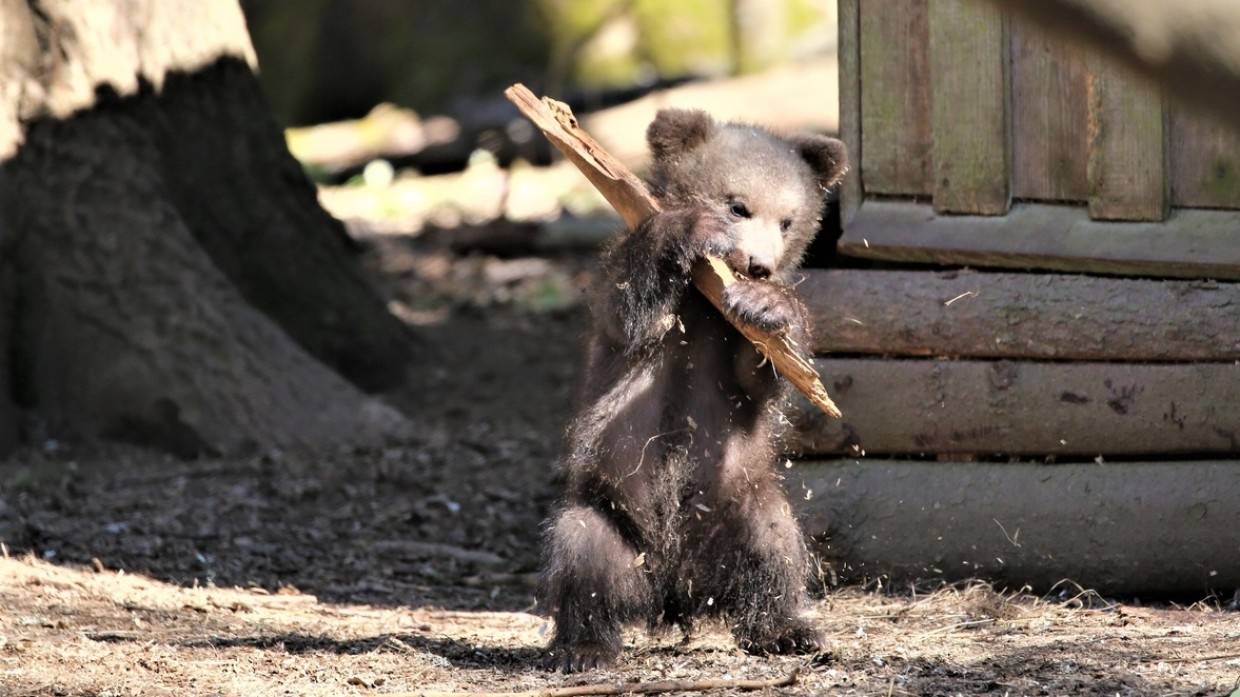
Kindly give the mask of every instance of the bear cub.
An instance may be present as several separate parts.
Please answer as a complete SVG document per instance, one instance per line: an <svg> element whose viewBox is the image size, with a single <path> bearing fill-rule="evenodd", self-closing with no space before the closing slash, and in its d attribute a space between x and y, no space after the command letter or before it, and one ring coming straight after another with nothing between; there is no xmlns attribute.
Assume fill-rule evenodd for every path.
<svg viewBox="0 0 1240 697"><path fill-rule="evenodd" d="M837 183L847 167L843 143L821 135L784 139L755 126L716 122L702 111L661 110L646 133L653 156L651 187L663 210L608 249L589 295L592 322L580 410L568 430L567 496L546 530L541 602L556 622L550 650L553 663L568 673L611 664L621 652L623 626L643 620L651 628L676 624L688 631L693 617L713 616L725 620L741 648L756 654L814 652L820 648L820 633L803 618L807 556L803 537L779 482L774 441L784 387L756 349L691 284L691 266L705 254L720 257L745 278L726 289L723 303L730 318L808 345L807 315L791 289L803 254L819 226L827 189Z"/></svg>

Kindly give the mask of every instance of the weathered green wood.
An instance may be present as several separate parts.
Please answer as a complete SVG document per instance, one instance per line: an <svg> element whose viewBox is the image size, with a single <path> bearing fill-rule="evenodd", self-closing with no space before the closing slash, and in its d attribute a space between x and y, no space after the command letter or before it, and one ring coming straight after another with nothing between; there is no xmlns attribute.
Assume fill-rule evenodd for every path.
<svg viewBox="0 0 1240 697"><path fill-rule="evenodd" d="M937 216L930 205L867 199L838 243L840 252L851 256L892 261L1052 270L1108 274L1240 280L1240 211L1175 209L1165 222L1102 222L1090 220L1084 207L1040 204L1017 204L1003 217L969 216Z"/></svg>
<svg viewBox="0 0 1240 697"><path fill-rule="evenodd" d="M1169 205L1169 174L1166 155L1166 120L1158 87L1098 53L1091 53L1089 60L1089 149L1087 163L1090 217L1099 220L1132 220L1161 221L1167 217Z"/></svg>
<svg viewBox="0 0 1240 697"><path fill-rule="evenodd" d="M927 4L925 0L867 0L859 5L861 97L862 183L867 194L927 195L931 193L931 147Z"/></svg>
<svg viewBox="0 0 1240 697"><path fill-rule="evenodd" d="M1235 124L1222 124L1183 107L1171 108L1169 147L1171 175L1172 204L1176 206L1228 208L1240 208L1240 136L1234 128Z"/></svg>
<svg viewBox="0 0 1240 697"><path fill-rule="evenodd" d="M966 271L905 271L838 269L808 269L796 290L810 311L814 335L812 349L820 353L887 355L1142 362L1240 361L1240 282L1130 279L1068 274L989 273Z"/></svg>
<svg viewBox="0 0 1240 697"><path fill-rule="evenodd" d="M837 421L803 401L789 413L791 450L806 453L846 453L862 450L870 454L1065 455L1069 456L1240 453L1240 411L1234 408L1235 396L1240 393L1240 365L1229 363L1156 364L1117 363L847 359L817 359L814 364L844 416Z"/></svg>
<svg viewBox="0 0 1240 697"><path fill-rule="evenodd" d="M861 204L863 195L861 176L862 150L861 123L861 96L859 0L839 0L838 13L839 128L841 138L847 147L851 165L840 187L840 207L842 224L847 226Z"/></svg>
<svg viewBox="0 0 1240 697"><path fill-rule="evenodd" d="M1008 114L1008 45L1007 24L1004 14L997 5L966 0L933 0L929 6L930 80L933 106L932 116L934 182L932 187L936 211L1001 216L1007 211L1010 201L1009 153L1010 125Z"/></svg>
<svg viewBox="0 0 1240 697"><path fill-rule="evenodd" d="M1027 20L1011 19L1012 68L1013 194L1016 198L1044 201L1085 201L1088 197L1086 162L1088 104L1085 54L1083 48L1051 36Z"/></svg>

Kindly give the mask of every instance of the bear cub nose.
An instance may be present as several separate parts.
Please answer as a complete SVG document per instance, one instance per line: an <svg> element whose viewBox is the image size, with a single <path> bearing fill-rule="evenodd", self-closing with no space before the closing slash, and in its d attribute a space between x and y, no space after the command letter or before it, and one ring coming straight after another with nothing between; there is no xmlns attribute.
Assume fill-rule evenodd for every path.
<svg viewBox="0 0 1240 697"><path fill-rule="evenodd" d="M748 266L748 277L760 280L770 278L772 271L769 265L755 258L750 258Z"/></svg>

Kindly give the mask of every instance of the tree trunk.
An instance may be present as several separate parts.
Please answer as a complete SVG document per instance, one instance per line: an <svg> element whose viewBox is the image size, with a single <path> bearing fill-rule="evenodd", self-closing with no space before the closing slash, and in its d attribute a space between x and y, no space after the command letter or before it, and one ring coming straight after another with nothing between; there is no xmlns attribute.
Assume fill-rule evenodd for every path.
<svg viewBox="0 0 1240 697"><path fill-rule="evenodd" d="M315 191L285 146L283 134L268 113L256 78L244 62L225 60L195 74L171 76L158 99L145 98L135 117L152 133L161 156L167 191L193 236L250 302L270 316L311 353L364 388L375 391L400 379L410 354L410 336L373 293L350 258L358 252L341 224L318 206Z"/></svg>
<svg viewBox="0 0 1240 697"><path fill-rule="evenodd" d="M401 378L411 347L407 331L382 305L356 268L342 227L322 210L263 104L252 71L253 53L236 3L187 0L102 0L83 5L66 0L0 0L0 248L0 302L9 294L13 312L0 310L0 446L15 421L8 396L44 423L50 435L117 438L160 447L179 454L380 443L407 431L403 416L365 395L332 368L370 389Z"/></svg>
<svg viewBox="0 0 1240 697"><path fill-rule="evenodd" d="M12 265L6 252L5 233L4 227L0 224L0 454L5 453L16 445L18 432L17 423L17 412L12 401L13 387L10 361L11 349L9 344L15 297L15 282ZM4 181L0 181L1 188Z"/></svg>

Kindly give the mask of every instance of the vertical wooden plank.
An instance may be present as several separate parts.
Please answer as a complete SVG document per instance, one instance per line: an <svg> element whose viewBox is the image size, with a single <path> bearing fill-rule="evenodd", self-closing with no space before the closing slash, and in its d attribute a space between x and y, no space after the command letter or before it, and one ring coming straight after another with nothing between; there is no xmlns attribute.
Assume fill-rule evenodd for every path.
<svg viewBox="0 0 1240 697"><path fill-rule="evenodd" d="M1168 171L1166 164L1166 123L1161 96L1157 87L1101 54L1091 53L1089 60L1089 151L1087 163L1089 190L1089 212L1092 219L1161 221L1166 218L1169 206Z"/></svg>
<svg viewBox="0 0 1240 697"><path fill-rule="evenodd" d="M1053 37L1027 20L1014 17L1011 22L1012 64L1013 194L1016 198L1049 201L1085 201L1088 197L1087 165L1086 161L1088 101L1084 50L1075 45Z"/></svg>
<svg viewBox="0 0 1240 697"><path fill-rule="evenodd" d="M934 209L939 212L988 215L1004 215L1010 204L1008 90L1009 50L1005 16L996 4L972 2L968 0L929 0L930 81L931 85L934 183Z"/></svg>
<svg viewBox="0 0 1240 697"><path fill-rule="evenodd" d="M1184 207L1240 208L1240 137L1234 131L1204 115L1177 106L1170 110L1169 154L1170 158L1172 205Z"/></svg>
<svg viewBox="0 0 1240 697"><path fill-rule="evenodd" d="M930 151L931 145L928 53L928 16L926 0L866 0L859 3L862 142L862 179L866 194L928 195L931 191Z"/></svg>
<svg viewBox="0 0 1240 697"><path fill-rule="evenodd" d="M846 228L861 204L863 196L861 174L862 166L860 40L859 7L860 0L838 0L838 29L839 113L840 135L848 150L850 168L841 185L840 194L841 223Z"/></svg>

